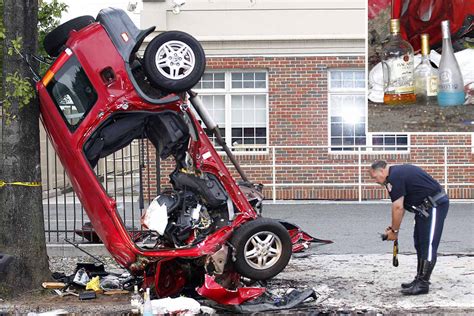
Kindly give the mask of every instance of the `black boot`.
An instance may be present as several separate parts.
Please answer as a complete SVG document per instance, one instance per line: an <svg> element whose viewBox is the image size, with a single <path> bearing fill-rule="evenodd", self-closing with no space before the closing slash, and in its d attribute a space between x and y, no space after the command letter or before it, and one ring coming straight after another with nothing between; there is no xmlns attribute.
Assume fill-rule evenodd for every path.
<svg viewBox="0 0 474 316"><path fill-rule="evenodd" d="M421 273L421 263L422 261L420 257L418 257L417 266L417 273L413 281L412 281L408 283L402 283L401 286L404 290L405 289L412 287L417 279L418 279Z"/></svg>
<svg viewBox="0 0 474 316"><path fill-rule="evenodd" d="M421 263L421 273L419 277L415 281L413 286L409 288L403 289L401 290L402 294L408 295L412 295L427 294L429 291L429 285L430 285L429 281L435 262L431 262L424 259Z"/></svg>

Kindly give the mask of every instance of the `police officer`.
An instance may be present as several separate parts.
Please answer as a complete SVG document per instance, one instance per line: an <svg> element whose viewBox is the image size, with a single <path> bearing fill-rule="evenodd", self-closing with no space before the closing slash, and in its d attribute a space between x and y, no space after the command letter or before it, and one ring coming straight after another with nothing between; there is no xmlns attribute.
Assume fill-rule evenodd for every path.
<svg viewBox="0 0 474 316"><path fill-rule="evenodd" d="M398 239L398 234L405 210L415 213L414 244L417 254L418 260L417 275L411 283L402 283L402 293L408 295L425 294L429 292L429 280L437 259L437 251L442 233L444 223L449 207L449 200L439 183L420 167L408 164L388 166L386 161L376 161L371 165L370 175L377 183L386 187L392 202L392 218L391 225L384 231L390 241Z"/></svg>

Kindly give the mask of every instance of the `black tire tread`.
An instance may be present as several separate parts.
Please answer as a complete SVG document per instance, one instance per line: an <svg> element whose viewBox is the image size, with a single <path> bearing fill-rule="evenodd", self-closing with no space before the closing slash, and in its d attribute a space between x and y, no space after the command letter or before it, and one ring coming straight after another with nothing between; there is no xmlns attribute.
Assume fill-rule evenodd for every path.
<svg viewBox="0 0 474 316"><path fill-rule="evenodd" d="M171 92L184 92L192 88L200 79L205 70L206 60L204 51L200 43L193 37L187 33L179 31L166 31L153 38L147 46L144 53L144 65L145 71L149 80L152 85L164 91ZM196 64L192 74L185 78L178 80L171 80L161 75L155 65L155 55L163 43L173 40L179 40L187 44L193 50L196 60Z"/></svg>
<svg viewBox="0 0 474 316"><path fill-rule="evenodd" d="M244 224L235 230L231 239L231 243L235 248L235 259L234 266L235 270L245 277L255 280L266 280L272 278L283 270L290 260L292 253L292 246L290 236L284 226L277 221L267 218L260 217ZM279 237L282 243L282 254L279 261L269 269L265 270L257 270L248 265L245 260L243 253L246 241L249 238L258 231L270 231L276 233Z"/></svg>
<svg viewBox="0 0 474 316"><path fill-rule="evenodd" d="M43 45L47 53L52 57L57 57L60 53L62 51L62 47L66 42L69 36L69 33L73 30L77 31L85 27L90 24L95 22L95 19L91 16L83 16L77 17L62 24L57 27L45 36L43 43Z"/></svg>

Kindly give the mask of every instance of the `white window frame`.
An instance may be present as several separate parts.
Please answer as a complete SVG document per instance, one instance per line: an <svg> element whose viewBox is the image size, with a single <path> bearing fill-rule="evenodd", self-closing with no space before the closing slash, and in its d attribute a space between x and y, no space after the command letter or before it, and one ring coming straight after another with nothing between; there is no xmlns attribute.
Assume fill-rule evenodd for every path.
<svg viewBox="0 0 474 316"><path fill-rule="evenodd" d="M361 147L363 154L406 154L410 153L411 136L410 133L386 132L368 132L368 102L366 98L365 113L365 131L366 145L354 145L352 150L334 150L331 148L343 148L345 146L331 145L331 95L354 95L359 94L367 96L367 80L365 88L353 88L348 91L348 88L331 88L331 79L332 72L339 71L360 71L366 73L363 68L329 68L327 77L328 83L327 98L328 102L327 119L328 143L328 154L347 155L352 155L358 152L358 147ZM407 145L405 146L408 150L374 150L373 145L373 135L386 135L407 136ZM385 147L395 147L391 145ZM376 147L382 147L381 145Z"/></svg>
<svg viewBox="0 0 474 316"><path fill-rule="evenodd" d="M387 132L372 132L366 134L367 146L372 146L367 148L366 153L375 154L406 154L410 153L411 140L411 136L409 133ZM373 145L373 137L376 135L395 135L395 137L402 136L406 136L407 138L407 145L398 145L400 147L405 147L408 149L404 150L376 150L372 147ZM377 145L377 146L373 146L375 147L397 147L397 145Z"/></svg>
<svg viewBox="0 0 474 316"><path fill-rule="evenodd" d="M328 154L347 155L352 155L358 152L357 147L365 148L367 146L368 128L368 107L366 102L365 111L365 125L366 145L354 145L352 150L334 150L331 148L344 148L343 144L340 146L336 145L332 146L331 143L331 95L360 95L366 98L367 92L367 81L364 88L351 88L349 91L348 88L332 88L331 86L332 72L339 71L360 71L366 73L364 68L331 68L327 70L327 100L328 104L327 113L328 149Z"/></svg>
<svg viewBox="0 0 474 316"><path fill-rule="evenodd" d="M474 155L474 133L472 133L471 136L471 150L473 151L471 151Z"/></svg>
<svg viewBox="0 0 474 316"><path fill-rule="evenodd" d="M269 112L269 77L267 69L234 69L210 70L205 73L224 73L224 89L194 89L200 96L211 95L224 95L225 109L225 130L224 141L228 144L234 155L267 155L269 152L270 131ZM263 150L235 150L232 145L232 114L231 101L232 95L265 95L266 123L266 144L259 147ZM257 73L255 72L265 73L266 88L245 88L233 89L231 88L232 82L232 73ZM219 155L225 155L225 151L218 150Z"/></svg>

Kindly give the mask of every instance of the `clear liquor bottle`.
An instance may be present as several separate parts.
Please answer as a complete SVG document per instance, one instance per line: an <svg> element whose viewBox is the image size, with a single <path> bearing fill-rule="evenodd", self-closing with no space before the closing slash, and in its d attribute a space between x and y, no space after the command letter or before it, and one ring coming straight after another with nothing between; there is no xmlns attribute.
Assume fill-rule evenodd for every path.
<svg viewBox="0 0 474 316"><path fill-rule="evenodd" d="M152 308L150 292L150 288L147 288L145 294L144 302L143 307L143 315L146 316L153 316L153 312Z"/></svg>
<svg viewBox="0 0 474 316"><path fill-rule="evenodd" d="M454 54L451 40L450 29L450 22L446 20L441 23L443 39L442 46L442 53L439 68L438 102L439 106L451 106L464 104L465 99L464 86L463 80L459 65Z"/></svg>
<svg viewBox="0 0 474 316"><path fill-rule="evenodd" d="M382 53L382 61L384 84L384 103L393 105L398 104L409 104L416 102L416 96L414 92L414 82L413 78L414 66L414 53L411 45L407 41L403 40L400 34L400 23L398 19L392 19L390 22L390 33L389 41L384 45Z"/></svg>
<svg viewBox="0 0 474 316"><path fill-rule="evenodd" d="M418 104L425 105L437 105L438 75L438 70L433 67L430 62L429 55L430 57L429 34L421 34L421 50L422 60L420 64L416 67L414 72L415 90L416 98Z"/></svg>
<svg viewBox="0 0 474 316"><path fill-rule="evenodd" d="M131 297L131 308L132 314L136 314L136 315L140 314L140 307L141 307L143 303L143 299L139 293L138 290L138 286L136 285L134 285L134 291Z"/></svg>

